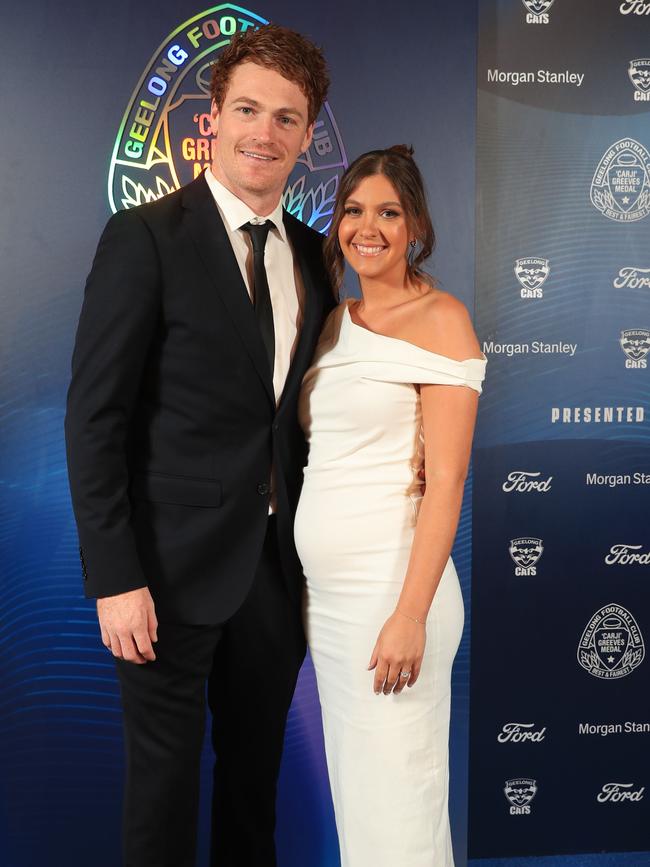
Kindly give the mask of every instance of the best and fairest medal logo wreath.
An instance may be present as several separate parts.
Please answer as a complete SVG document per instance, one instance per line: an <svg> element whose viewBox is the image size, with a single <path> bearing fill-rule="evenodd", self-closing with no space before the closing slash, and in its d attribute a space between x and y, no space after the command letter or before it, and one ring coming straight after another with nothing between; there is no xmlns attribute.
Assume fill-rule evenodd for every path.
<svg viewBox="0 0 650 867"><path fill-rule="evenodd" d="M194 179L210 164L213 144L209 126L210 97L209 93L210 65L235 34L268 23L265 19L243 8L228 3L212 7L184 22L158 47L137 84L123 117L112 153L108 182L108 199L113 212L156 200ZM313 140L308 151L301 155L289 179L283 198L283 205L291 214L324 234L329 227L340 177L347 166L347 159L338 129L329 106L326 102L315 124Z"/></svg>

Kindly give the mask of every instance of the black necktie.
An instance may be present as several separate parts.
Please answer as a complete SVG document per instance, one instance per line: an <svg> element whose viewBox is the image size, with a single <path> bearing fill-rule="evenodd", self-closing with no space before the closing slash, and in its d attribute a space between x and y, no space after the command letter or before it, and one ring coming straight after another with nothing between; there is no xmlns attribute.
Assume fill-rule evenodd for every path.
<svg viewBox="0 0 650 867"><path fill-rule="evenodd" d="M273 377L275 350L275 342L273 312L264 260L264 252L268 233L274 224L268 220L261 224L246 223L241 228L250 235L253 249L254 264L253 273L253 287L254 307L256 316L269 361L271 374Z"/></svg>

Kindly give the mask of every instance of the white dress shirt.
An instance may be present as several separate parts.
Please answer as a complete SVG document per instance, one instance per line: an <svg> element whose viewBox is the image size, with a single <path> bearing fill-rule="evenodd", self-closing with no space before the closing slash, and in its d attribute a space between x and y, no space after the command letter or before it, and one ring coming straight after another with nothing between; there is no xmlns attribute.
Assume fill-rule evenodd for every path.
<svg viewBox="0 0 650 867"><path fill-rule="evenodd" d="M276 406L280 399L297 343L302 322L304 291L300 271L294 259L293 251L284 227L281 199L272 213L261 217L216 179L209 168L204 175L214 198L239 266L247 290L252 299L251 286L253 282L253 251L250 235L240 227L249 222L264 223L267 219L273 222L274 228L270 230L266 241L264 260L273 312L275 343L273 382ZM270 515L276 511L276 499L273 491L275 473L272 469L271 486L272 490L269 508Z"/></svg>
<svg viewBox="0 0 650 867"><path fill-rule="evenodd" d="M276 404L279 402L296 346L301 325L303 289L300 272L296 264L283 222L282 204L280 200L272 213L261 217L217 180L209 168L205 173L205 177L216 203L234 252L245 284L252 299L251 286L253 282L253 255L251 239L248 233L240 228L248 222L262 223L269 219L274 225L267 238L264 259L273 311L275 339L275 353L273 382Z"/></svg>

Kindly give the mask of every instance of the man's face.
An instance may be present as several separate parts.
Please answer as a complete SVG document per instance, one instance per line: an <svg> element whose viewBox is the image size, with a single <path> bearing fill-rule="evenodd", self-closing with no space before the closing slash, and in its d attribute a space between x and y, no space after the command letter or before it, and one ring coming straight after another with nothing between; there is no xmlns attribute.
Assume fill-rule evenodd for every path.
<svg viewBox="0 0 650 867"><path fill-rule="evenodd" d="M314 124L308 125L308 100L298 86L275 71L246 61L233 69L221 109L212 101L211 128L216 138L216 149L212 167L215 177L241 199L267 197L278 201L299 155L310 146Z"/></svg>

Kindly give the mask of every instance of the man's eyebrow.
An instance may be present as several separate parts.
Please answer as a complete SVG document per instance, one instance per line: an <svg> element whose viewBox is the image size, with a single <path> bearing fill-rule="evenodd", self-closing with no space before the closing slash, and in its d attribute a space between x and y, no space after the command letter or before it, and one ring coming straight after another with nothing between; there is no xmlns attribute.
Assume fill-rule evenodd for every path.
<svg viewBox="0 0 650 867"><path fill-rule="evenodd" d="M290 107L284 107L277 110L276 114L293 115L297 116L301 118L303 117L302 112L296 108Z"/></svg>
<svg viewBox="0 0 650 867"><path fill-rule="evenodd" d="M261 108L262 104L258 101L252 98L244 96L240 96L233 100L233 104L242 103L255 108ZM294 115L300 118L304 118L302 112L296 108L292 107L281 107L275 111L275 114Z"/></svg>
<svg viewBox="0 0 650 867"><path fill-rule="evenodd" d="M261 107L261 104L257 101L251 98L244 96L234 98L233 103L244 103L251 106L256 107Z"/></svg>

